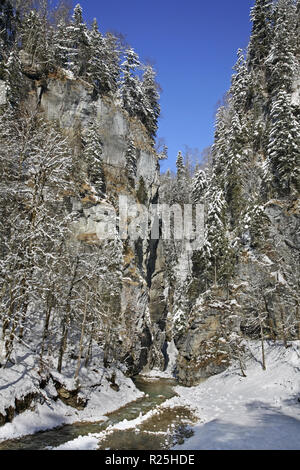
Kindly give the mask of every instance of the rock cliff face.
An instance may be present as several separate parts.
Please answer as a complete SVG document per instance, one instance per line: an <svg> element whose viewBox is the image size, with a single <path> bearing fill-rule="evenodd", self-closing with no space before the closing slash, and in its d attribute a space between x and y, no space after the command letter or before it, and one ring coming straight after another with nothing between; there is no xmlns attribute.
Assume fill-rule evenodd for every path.
<svg viewBox="0 0 300 470"><path fill-rule="evenodd" d="M142 204L148 208L152 204L157 202L159 183L159 168L157 156L143 127L137 120L131 118L115 103L108 99L96 98L93 93L93 87L84 81L70 77L51 77L42 81L32 80L27 106L37 107L45 113L46 119L57 122L74 145L74 153L84 167L84 161L81 155L80 135L92 125L96 125L99 129L102 146L102 158L106 189L106 196L99 201L95 198L91 189L84 184L81 188L81 198L69 196L67 202L69 209L78 212L78 218L73 227L73 238L88 248L90 244L99 243L97 234L100 226L110 213L116 213L118 224L119 210L119 197L126 197L128 206ZM136 374L144 368L156 366L164 368L165 320L165 305L161 303L160 278L162 268L159 253L158 243L150 241L150 225L147 237L134 240L129 237L122 240L123 247L122 284L121 293L117 303L111 295L112 309L117 310L118 320L122 326L123 339L118 352L118 359L126 363L128 374ZM133 140L136 151L136 169L134 178L129 178L126 169L126 153L128 146L128 139Z"/></svg>

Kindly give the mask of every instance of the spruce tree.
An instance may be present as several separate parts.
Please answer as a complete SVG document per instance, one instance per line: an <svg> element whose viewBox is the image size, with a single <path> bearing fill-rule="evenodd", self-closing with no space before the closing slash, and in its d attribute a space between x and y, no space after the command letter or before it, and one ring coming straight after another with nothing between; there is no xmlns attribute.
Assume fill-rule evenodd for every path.
<svg viewBox="0 0 300 470"><path fill-rule="evenodd" d="M91 52L91 57L88 66L87 73L88 77L91 81L95 87L95 89L99 92L103 89L105 89L104 77L105 77L107 73L107 69L106 65L103 60L104 52L104 47L102 35L99 31L97 21L98 20L94 19L91 31L89 35L89 39Z"/></svg>
<svg viewBox="0 0 300 470"><path fill-rule="evenodd" d="M69 61L69 67L72 72L77 76L85 76L88 65L88 62L90 58L90 52L88 32L87 27L83 19L83 14L81 6L77 4L74 9L71 24L67 28L66 35L67 49Z"/></svg>
<svg viewBox="0 0 300 470"><path fill-rule="evenodd" d="M181 151L179 151L177 155L176 161L177 175L177 179L180 180L184 178L185 172L185 168L184 163L183 156Z"/></svg>
<svg viewBox="0 0 300 470"><path fill-rule="evenodd" d="M123 104L124 109L128 112L130 116L134 116L139 117L144 115L141 109L143 105L141 83L139 78L136 74L141 65L138 55L132 48L128 48L125 53L125 59L123 63L122 62L123 77L121 85L121 93Z"/></svg>
<svg viewBox="0 0 300 470"><path fill-rule="evenodd" d="M108 78L107 82L110 93L114 94L117 92L119 79L121 71L120 62L120 46L116 37L111 33L107 33L105 37L104 46L105 44L105 63L107 64L108 74Z"/></svg>
<svg viewBox="0 0 300 470"><path fill-rule="evenodd" d="M249 204L243 220L244 225L243 230L247 240L250 244L251 248L260 249L264 248L266 242L268 238L268 233L270 221L265 212L263 205L259 205L257 200L254 202Z"/></svg>
<svg viewBox="0 0 300 470"><path fill-rule="evenodd" d="M229 93L231 99L231 103L238 114L242 114L246 111L246 107L249 96L250 80L250 76L245 58L242 50L240 48L237 53L238 58L234 68L235 73L232 77L231 87Z"/></svg>
<svg viewBox="0 0 300 470"><path fill-rule="evenodd" d="M159 101L160 97L158 91L158 86L155 79L156 74L154 70L151 66L147 66L144 73L142 83L142 91L145 111L146 111L143 121L151 137L155 138L158 127L158 120L160 113L160 108Z"/></svg>
<svg viewBox="0 0 300 470"><path fill-rule="evenodd" d="M216 117L215 132L214 143L212 147L212 161L214 168L215 175L218 177L222 175L223 168L227 158L228 148L228 136L230 125L230 116L228 111L228 107L222 105L218 110Z"/></svg>
<svg viewBox="0 0 300 470"><path fill-rule="evenodd" d="M264 65L264 63L270 51L272 36L272 1L268 0L256 0L254 7L251 9L252 31L248 48L248 61L251 68L256 68Z"/></svg>
<svg viewBox="0 0 300 470"><path fill-rule="evenodd" d="M137 172L137 167L136 150L135 146L132 140L130 138L128 141L126 153L125 157L126 161L126 173L131 186L134 187L135 185L135 180Z"/></svg>
<svg viewBox="0 0 300 470"><path fill-rule="evenodd" d="M177 172L176 175L176 181L174 203L181 204L185 204L189 203L190 195L190 177L186 165L185 166L183 155L181 151L179 151L177 156L176 163Z"/></svg>
<svg viewBox="0 0 300 470"><path fill-rule="evenodd" d="M271 50L266 62L267 64L270 76L269 83L269 88L272 95L276 94L282 87L285 87L286 91L290 93L295 76L298 69L298 64L296 58L297 43L296 36L296 8L293 0L278 0L275 12L274 38L273 38Z"/></svg>
<svg viewBox="0 0 300 470"><path fill-rule="evenodd" d="M205 193L207 189L208 184L206 175L205 171L201 170L199 170L195 175L192 182L191 195L192 202L195 203L203 202L205 197Z"/></svg>
<svg viewBox="0 0 300 470"><path fill-rule="evenodd" d="M84 136L84 149L83 154L85 161L87 165L87 171L89 180L96 190L97 194L101 196L105 193L105 179L103 167L102 155L102 151L103 145L100 136L99 129L95 126L91 125L88 130Z"/></svg>
<svg viewBox="0 0 300 470"><path fill-rule="evenodd" d="M239 218L245 202L244 197L243 190L245 174L247 173L249 146L249 135L247 123L245 117L233 110L232 113L230 128L227 135L227 159L223 167L222 176L218 181L222 181L222 185L231 215L231 222L234 227L237 223L238 225Z"/></svg>
<svg viewBox="0 0 300 470"><path fill-rule="evenodd" d="M67 26L64 20L60 20L55 31L53 36L54 48L54 60L56 67L68 68L70 48L71 47L67 33Z"/></svg>
<svg viewBox="0 0 300 470"><path fill-rule="evenodd" d="M300 128L299 121L295 118L291 104L291 100L290 96L285 89L282 89L273 103L271 111L271 122L269 134L268 156L267 163L271 172L274 176L276 185L283 194L289 194L293 188L299 188L299 169L300 155L299 148Z"/></svg>
<svg viewBox="0 0 300 470"><path fill-rule="evenodd" d="M98 21L94 20L91 31L89 35L90 53L90 59L87 71L87 75L94 85L96 90L100 95L111 94L115 94L117 87L117 82L119 74L119 55L117 49L116 38L115 40L112 34L105 37L99 32L97 22Z"/></svg>
<svg viewBox="0 0 300 470"><path fill-rule="evenodd" d="M228 237L226 217L226 209L227 205L224 196L223 192L216 187L211 187L207 211L207 216L203 247L200 251L200 261L205 278L207 282L221 285L227 282L232 274L233 268L233 254Z"/></svg>

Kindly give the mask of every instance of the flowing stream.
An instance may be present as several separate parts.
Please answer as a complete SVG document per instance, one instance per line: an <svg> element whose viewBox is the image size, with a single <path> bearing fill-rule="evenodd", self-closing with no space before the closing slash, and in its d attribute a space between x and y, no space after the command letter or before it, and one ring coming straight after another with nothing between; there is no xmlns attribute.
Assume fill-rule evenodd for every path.
<svg viewBox="0 0 300 470"><path fill-rule="evenodd" d="M81 436L85 436L91 433L102 433L103 437L99 441L99 449L128 450L154 450L167 449L182 441L193 434L188 424L193 422L195 418L190 410L184 407L168 408L159 408L162 403L176 394L173 388L176 384L175 381L166 379L148 380L137 376L134 381L138 389L144 392L145 396L107 415L107 421L88 423L77 423L70 425L65 425L48 431L44 431L17 439L5 441L0 444L0 450L39 450L51 447L56 447ZM104 433L107 428L125 420L129 421L145 414L151 410L159 411L134 429L115 430Z"/></svg>

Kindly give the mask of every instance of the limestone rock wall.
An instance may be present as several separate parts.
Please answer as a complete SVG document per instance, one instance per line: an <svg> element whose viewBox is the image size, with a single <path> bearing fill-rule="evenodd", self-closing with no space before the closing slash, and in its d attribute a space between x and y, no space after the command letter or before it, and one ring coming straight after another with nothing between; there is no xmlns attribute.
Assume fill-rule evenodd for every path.
<svg viewBox="0 0 300 470"><path fill-rule="evenodd" d="M134 204L148 206L158 200L159 168L157 157L143 126L136 120L129 118L128 114L116 103L111 100L94 96L93 87L82 80L61 74L44 79L32 81L32 90L29 96L27 105L33 107L37 106L45 113L45 117L51 121L56 121L73 143L75 153L80 160L80 144L78 134L93 125L98 126L103 147L102 157L106 183L106 197L100 201L95 200L87 187L81 198L69 196L68 206L79 213L79 218L72 228L75 241L87 246L98 242L97 232L100 224L113 209L119 215L119 196L126 196L128 205ZM122 240L123 246L122 285L121 294L117 308L120 322L123 332L123 341L119 351L119 359L127 365L128 373L134 374L150 366L156 365L163 368L165 359L163 352L165 340L164 325L165 310L160 305L160 292L157 285L161 268L157 256L158 246L150 241L150 234L144 239L133 240L129 239ZM133 141L137 152L137 165L134 183L130 182L126 173L126 154L129 137Z"/></svg>

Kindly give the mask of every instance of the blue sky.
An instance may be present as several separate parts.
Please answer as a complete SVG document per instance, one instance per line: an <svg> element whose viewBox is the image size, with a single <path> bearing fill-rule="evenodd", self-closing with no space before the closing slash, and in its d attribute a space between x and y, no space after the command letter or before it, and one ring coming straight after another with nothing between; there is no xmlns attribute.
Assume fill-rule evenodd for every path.
<svg viewBox="0 0 300 470"><path fill-rule="evenodd" d="M250 10L255 0L188 0L182 1L172 0L115 0L102 2L98 0L80 0L87 21L97 18L101 32L112 31L123 33L128 43L136 50L142 60L152 60L158 73L158 80L163 90L161 96L162 113L159 125L158 137L164 137L169 150L169 159L162 164L162 170L169 168L174 169L177 152L184 149L185 145L202 150L213 142L214 124L214 116L218 102L229 88L232 68L236 60L236 50L247 46L251 29Z"/></svg>

